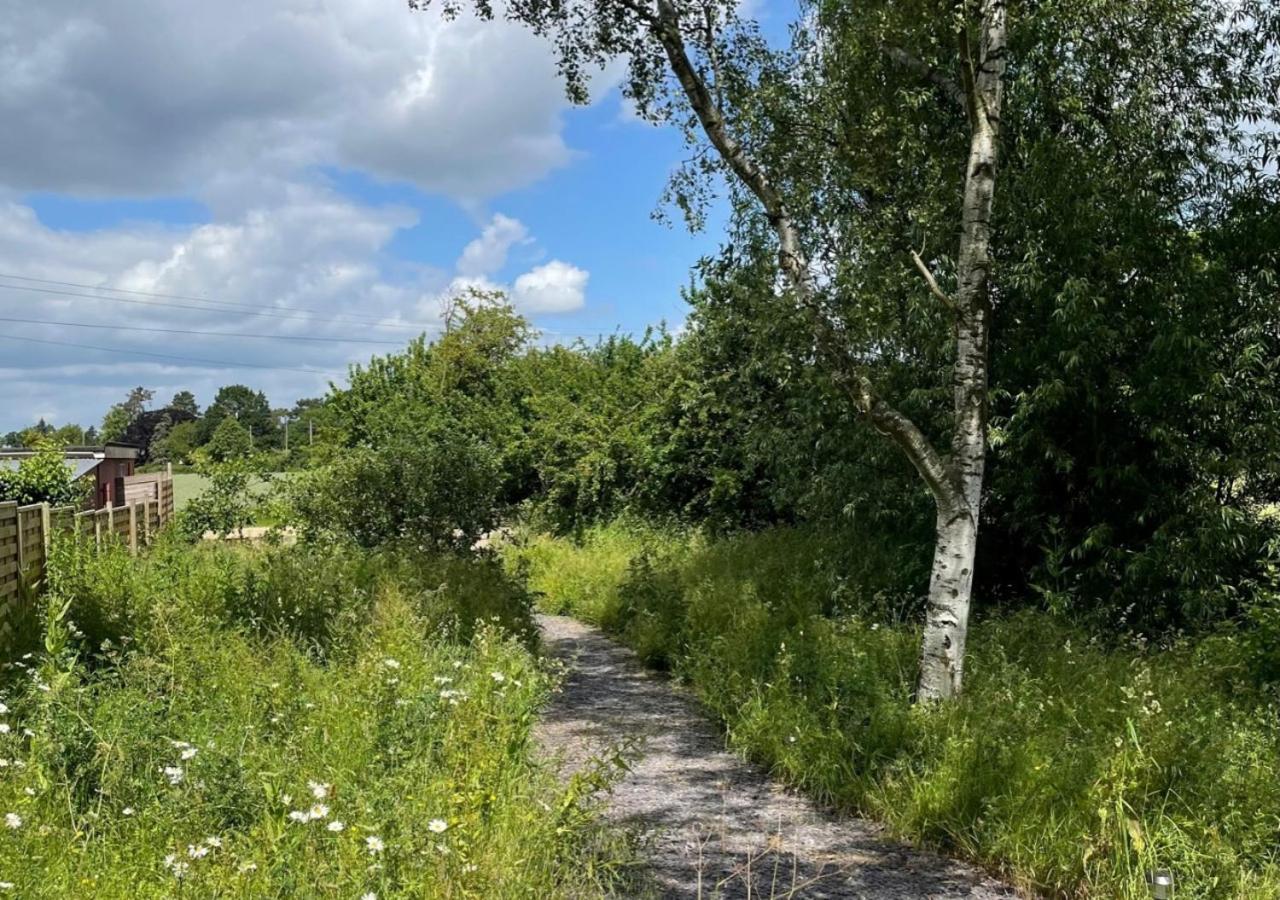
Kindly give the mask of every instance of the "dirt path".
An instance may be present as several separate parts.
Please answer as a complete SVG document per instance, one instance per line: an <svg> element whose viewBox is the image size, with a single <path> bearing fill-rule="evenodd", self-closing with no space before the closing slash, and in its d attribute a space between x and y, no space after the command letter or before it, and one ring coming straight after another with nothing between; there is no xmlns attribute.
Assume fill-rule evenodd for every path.
<svg viewBox="0 0 1280 900"><path fill-rule="evenodd" d="M668 680L646 671L631 653L591 627L566 617L540 616L546 650L570 666L566 682L547 709L538 735L546 751L558 755L570 771L596 753L632 740L638 745L630 773L614 790L607 815L613 822L645 833L644 851L660 896L672 898L757 898L785 897L896 900L932 898L1012 898L1020 895L960 864L887 841L874 824L860 819L838 818L771 781L760 769L725 751L723 741L688 694Z"/></svg>

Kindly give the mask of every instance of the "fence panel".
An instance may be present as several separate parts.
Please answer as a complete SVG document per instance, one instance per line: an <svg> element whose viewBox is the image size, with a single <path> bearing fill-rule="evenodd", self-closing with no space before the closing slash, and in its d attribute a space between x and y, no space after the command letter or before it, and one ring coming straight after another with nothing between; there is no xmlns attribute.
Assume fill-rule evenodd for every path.
<svg viewBox="0 0 1280 900"><path fill-rule="evenodd" d="M11 659L27 619L34 616L33 591L43 580L47 570L49 546L54 533L74 533L100 546L105 540L117 540L133 552L152 542L160 529L173 518L172 481L167 475L149 477L150 494L127 506L80 512L71 507L50 507L47 503L20 507L14 502L0 502L0 660Z"/></svg>

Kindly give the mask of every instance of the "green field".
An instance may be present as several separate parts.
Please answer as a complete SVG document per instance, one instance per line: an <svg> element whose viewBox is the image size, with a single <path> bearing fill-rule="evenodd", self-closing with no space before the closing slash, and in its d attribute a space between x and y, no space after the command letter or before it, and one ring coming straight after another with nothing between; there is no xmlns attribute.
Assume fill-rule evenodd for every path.
<svg viewBox="0 0 1280 900"><path fill-rule="evenodd" d="M179 473L173 475L174 488L175 510L180 511L193 499L200 496L208 487L210 481L207 476L193 473ZM251 483L255 493L265 494L268 483L266 479L255 477ZM276 473L273 478L289 477L288 473Z"/></svg>

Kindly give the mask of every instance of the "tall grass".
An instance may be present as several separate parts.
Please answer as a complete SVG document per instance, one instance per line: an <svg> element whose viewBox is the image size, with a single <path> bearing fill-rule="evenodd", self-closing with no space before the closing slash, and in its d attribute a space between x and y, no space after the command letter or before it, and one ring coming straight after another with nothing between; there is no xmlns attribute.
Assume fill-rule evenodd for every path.
<svg viewBox="0 0 1280 900"><path fill-rule="evenodd" d="M653 664L667 666L689 681L737 748L820 800L880 818L899 835L980 861L1035 890L1066 897L1148 897L1143 874L1154 867L1174 870L1181 898L1280 898L1280 719L1274 690L1253 677L1275 653L1275 642L1229 626L1209 638L1154 647L1140 640L1105 646L1069 622L1033 612L979 622L972 631L965 698L947 707L928 709L911 705L919 641L917 628L887 620L877 597L860 606L855 585L835 579L820 550L826 537L786 528L719 541L679 540L617 524L590 532L582 543L537 536L507 549L512 565L523 567L546 609L572 612L617 633Z"/></svg>
<svg viewBox="0 0 1280 900"><path fill-rule="evenodd" d="M140 560L73 546L59 547L51 574L43 649L11 667L4 677L0 777L0 895L61 898L238 897L507 897L600 895L619 869L613 844L593 823L591 778L560 786L530 755L530 728L553 681L532 656L528 597L491 562L295 548L266 551L173 545Z"/></svg>

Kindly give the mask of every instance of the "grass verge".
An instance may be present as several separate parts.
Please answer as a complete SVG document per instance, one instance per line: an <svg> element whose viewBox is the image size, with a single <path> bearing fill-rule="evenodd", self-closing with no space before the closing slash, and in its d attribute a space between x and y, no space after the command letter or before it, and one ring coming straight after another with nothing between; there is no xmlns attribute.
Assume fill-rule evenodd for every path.
<svg viewBox="0 0 1280 900"><path fill-rule="evenodd" d="M530 730L553 680L533 658L528 597L491 562L304 548L161 547L142 559L65 544L57 549L47 599L43 650L9 668L5 676L0 744L0 887L23 897L157 898L162 897L507 897L600 895L618 869L614 844L594 823L592 777L560 785L531 757Z"/></svg>
<svg viewBox="0 0 1280 900"><path fill-rule="evenodd" d="M1266 628L1236 629L1156 648L1140 640L1108 648L1068 622L1029 612L978 623L971 633L965 698L942 709L912 706L919 629L885 621L877 597L860 606L855 592L823 566L825 536L787 528L712 542L618 523L589 531L579 543L537 535L506 548L508 564L523 571L548 611L573 613L618 635L653 665L668 667L687 680L725 728L731 745L817 798L880 819L901 836L982 862L1034 890L1063 897L1149 897L1143 874L1153 868L1173 869L1182 898L1280 898L1280 726L1275 689L1256 675L1275 668L1275 644Z"/></svg>

